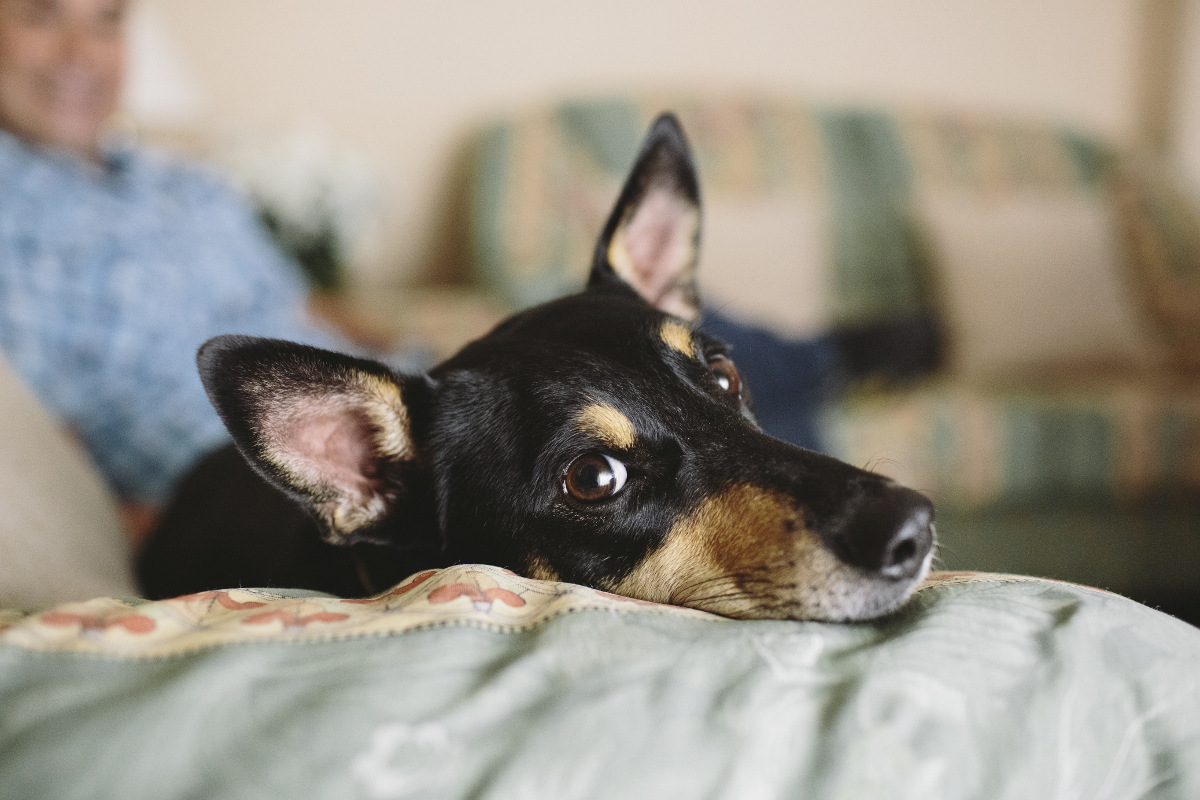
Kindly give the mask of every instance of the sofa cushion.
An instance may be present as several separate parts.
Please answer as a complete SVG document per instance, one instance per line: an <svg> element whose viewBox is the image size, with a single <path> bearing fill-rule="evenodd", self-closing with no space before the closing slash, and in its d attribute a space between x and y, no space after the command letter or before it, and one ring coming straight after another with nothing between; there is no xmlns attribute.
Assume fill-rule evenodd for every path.
<svg viewBox="0 0 1200 800"><path fill-rule="evenodd" d="M1162 345L1149 320L1141 313L1124 265L1109 203L1091 194L1065 193L1058 196L1020 195L991 199L954 192L926 195L921 204L921 213L937 264L943 308L951 331L951 368L959 377L982 382L1067 371L1077 374L1143 371L1164 360Z"/></svg>
<svg viewBox="0 0 1200 800"><path fill-rule="evenodd" d="M1175 498L1194 503L1200 496L1200 393L1188 383L1115 381L1089 383L1017 385L986 390L950 382L902 395L858 396L828 412L826 421L833 453L846 461L867 467L927 493L942 510L965 511L1018 506L1048 506L1065 502L1124 503Z"/></svg>
<svg viewBox="0 0 1200 800"><path fill-rule="evenodd" d="M1200 206L1160 166L1139 161L1127 161L1113 170L1111 180L1130 268L1129 276L1137 287L1142 307L1159 328L1177 365L1189 370L1200 370Z"/></svg>
<svg viewBox="0 0 1200 800"><path fill-rule="evenodd" d="M34 608L101 595L134 595L128 548L118 520L115 502L82 448L53 421L5 363L0 360L0 507L0 607Z"/></svg>
<svg viewBox="0 0 1200 800"><path fill-rule="evenodd" d="M584 281L594 241L647 124L660 109L676 109L694 147L706 205L701 283L712 306L786 337L928 313L932 309L946 321L954 375L982 382L1060 372L1143 372L1161 365L1200 364L1200 218L1168 181L1092 137L1058 127L946 114L826 107L783 98L657 92L564 103L507 116L482 134L474 183L473 225L478 268L492 289L516 307L572 292Z"/></svg>
<svg viewBox="0 0 1200 800"><path fill-rule="evenodd" d="M785 335L809 334L834 324L903 316L928 304L927 284L907 212L908 175L900 133L890 115L851 109L819 109L788 100L722 98L714 100L663 93L566 103L532 110L502 120L481 133L474 179L472 219L477 266L486 283L514 306L522 307L578 289L586 277L594 244L647 125L661 109L676 111L690 140L701 177L705 208L702 285L708 302Z"/></svg>

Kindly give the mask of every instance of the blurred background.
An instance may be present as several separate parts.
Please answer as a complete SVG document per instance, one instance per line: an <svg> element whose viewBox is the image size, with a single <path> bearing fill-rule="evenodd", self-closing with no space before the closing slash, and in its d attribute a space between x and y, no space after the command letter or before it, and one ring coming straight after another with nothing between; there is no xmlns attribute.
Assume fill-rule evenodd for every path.
<svg viewBox="0 0 1200 800"><path fill-rule="evenodd" d="M819 436L832 453L902 478L939 501L944 567L1029 571L1106 586L1192 613L1200 581L1200 401L1195 380L1200 326L1200 3L1195 0L909 0L671 0L565 4L548 0L393 2L386 0L141 0L134 8L126 125L137 137L213 161L231 171L276 218L341 217L342 243L308 259L336 314L370 335L421 343L441 356L487 328L503 311L565 292L582 280L590 246L647 122L661 107L677 108L696 146L707 210L702 283L721 310L786 342L923 308L935 315L945 344L939 369L921 379L860 382L820 417Z"/></svg>
<svg viewBox="0 0 1200 800"><path fill-rule="evenodd" d="M1200 188L1200 7L1185 0L996 0L967 4L943 0L845 0L669 0L563 4L547 0L516 0L495 4L456 0L436 3L306 0L139 0L133 12L133 68L126 106L139 127L150 133L207 137L253 132L266 136L313 130L369 159L385 207L377 248L353 268L355 285L398 285L461 267L445 263L454 224L463 213L452 197L462 150L477 127L535 104L651 89L769 93L811 102L864 104L1069 125L1117 144L1164 152Z"/></svg>
<svg viewBox="0 0 1200 800"><path fill-rule="evenodd" d="M1200 0L612 0L604 3L347 0L137 0L131 22L132 64L119 127L125 136L209 161L254 196L275 236L305 265L321 311L364 342L407 343L444 356L512 309L569 291L583 280L590 249L649 120L663 108L676 108L695 147L707 212L701 272L707 300L750 333L734 356L756 362L752 385L772 382L772 414L785 414L788 398L790 375L794 346L847 331L861 369L841 378L833 403L822 393L816 433L824 450L897 477L938 502L942 567L1034 573L1110 588L1200 620L1200 54Z"/></svg>

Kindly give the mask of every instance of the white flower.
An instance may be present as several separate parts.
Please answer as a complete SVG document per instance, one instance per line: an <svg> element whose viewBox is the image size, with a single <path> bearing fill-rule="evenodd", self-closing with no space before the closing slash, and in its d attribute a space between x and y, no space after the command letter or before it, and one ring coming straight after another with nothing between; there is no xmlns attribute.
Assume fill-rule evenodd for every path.
<svg viewBox="0 0 1200 800"><path fill-rule="evenodd" d="M335 253L344 261L351 257L360 239L375 221L379 208L379 194L371 165L360 153L336 146L326 137L310 129L297 129L279 137L252 135L236 136L218 159L234 180L277 225L280 238L294 249L306 247L323 238L331 238Z"/></svg>

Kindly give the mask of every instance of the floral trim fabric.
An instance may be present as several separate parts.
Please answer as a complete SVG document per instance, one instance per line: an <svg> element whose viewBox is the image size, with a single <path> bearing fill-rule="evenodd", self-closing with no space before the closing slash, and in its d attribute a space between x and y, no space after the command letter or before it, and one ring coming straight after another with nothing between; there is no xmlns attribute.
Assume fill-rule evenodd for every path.
<svg viewBox="0 0 1200 800"><path fill-rule="evenodd" d="M343 599L319 594L285 597L264 589L233 589L205 592L157 602L142 602L103 598L65 605L33 615L0 613L0 644L29 649L146 657L172 655L220 644L261 641L310 641L393 634L420 628L447 625L470 625L511 633L563 614L586 610L627 610L644 607L663 613L710 617L702 612L654 605L580 586L527 579L497 567L482 565L460 565L413 575L386 592L367 599Z"/></svg>
<svg viewBox="0 0 1200 800"><path fill-rule="evenodd" d="M286 597L261 589L233 589L205 592L152 603L104 598L69 604L35 614L0 611L0 645L45 652L67 652L126 657L156 657L176 655L218 645L258 642L308 642L368 636L384 636L437 626L476 626L504 633L517 632L562 615L582 611L600 611L654 613L719 621L724 618L691 609L647 603L572 584L533 580L494 566L462 565L412 575L388 591L368 599L342 599L325 595ZM923 588L951 583L1027 581L1024 577L959 572L933 574Z"/></svg>

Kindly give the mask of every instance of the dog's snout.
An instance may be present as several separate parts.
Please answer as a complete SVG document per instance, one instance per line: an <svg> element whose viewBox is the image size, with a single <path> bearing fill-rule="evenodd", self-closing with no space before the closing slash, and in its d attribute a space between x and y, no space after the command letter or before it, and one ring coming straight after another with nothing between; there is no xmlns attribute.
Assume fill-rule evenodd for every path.
<svg viewBox="0 0 1200 800"><path fill-rule="evenodd" d="M910 579L918 573L933 545L933 505L925 496L907 488L892 486L879 495L864 501L848 518L834 536L833 549L844 562L887 578L898 580Z"/></svg>

